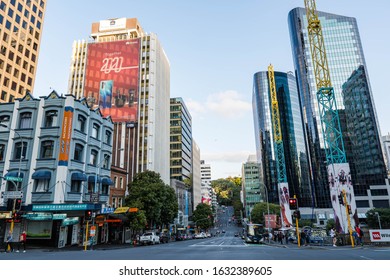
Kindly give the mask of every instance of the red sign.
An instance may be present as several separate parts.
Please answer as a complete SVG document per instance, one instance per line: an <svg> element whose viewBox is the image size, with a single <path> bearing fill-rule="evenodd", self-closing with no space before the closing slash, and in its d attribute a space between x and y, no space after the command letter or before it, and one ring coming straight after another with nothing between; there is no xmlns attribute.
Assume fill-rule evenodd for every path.
<svg viewBox="0 0 390 280"><path fill-rule="evenodd" d="M110 116L114 122L133 122L137 120L139 73L139 53L140 43L138 39L120 41L92 43L88 45L88 49L84 93L88 103L92 108L99 107L104 116Z"/></svg>
<svg viewBox="0 0 390 280"><path fill-rule="evenodd" d="M372 232L372 236L373 240L380 240L381 238L380 232Z"/></svg>

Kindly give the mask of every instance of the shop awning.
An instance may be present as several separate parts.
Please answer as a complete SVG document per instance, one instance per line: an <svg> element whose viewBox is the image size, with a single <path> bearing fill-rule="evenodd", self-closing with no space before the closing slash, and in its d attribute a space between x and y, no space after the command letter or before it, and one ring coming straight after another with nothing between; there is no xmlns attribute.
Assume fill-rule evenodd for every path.
<svg viewBox="0 0 390 280"><path fill-rule="evenodd" d="M112 213L114 214L109 214L107 219L106 222L118 222L120 220L122 222L126 222L128 221L128 217L124 214L120 214Z"/></svg>
<svg viewBox="0 0 390 280"><path fill-rule="evenodd" d="M8 173L3 177L17 177L22 178L24 177L24 173L22 172L20 172L20 175L18 171L13 171Z"/></svg>
<svg viewBox="0 0 390 280"><path fill-rule="evenodd" d="M49 180L51 177L51 172L49 171L39 170L41 171L37 171L32 174L32 179L45 180Z"/></svg>
<svg viewBox="0 0 390 280"><path fill-rule="evenodd" d="M127 213L129 209L129 207L119 207L115 209L114 214Z"/></svg>
<svg viewBox="0 0 390 280"><path fill-rule="evenodd" d="M92 175L88 177L88 182L95 182L96 180L97 177L97 183L100 183L101 182L101 178L97 176L93 175Z"/></svg>
<svg viewBox="0 0 390 280"><path fill-rule="evenodd" d="M112 178L102 178L102 184L105 185L114 185L114 182L110 179Z"/></svg>
<svg viewBox="0 0 390 280"><path fill-rule="evenodd" d="M72 173L71 180L76 181L87 181L87 177L84 173L78 172L74 172L76 173Z"/></svg>

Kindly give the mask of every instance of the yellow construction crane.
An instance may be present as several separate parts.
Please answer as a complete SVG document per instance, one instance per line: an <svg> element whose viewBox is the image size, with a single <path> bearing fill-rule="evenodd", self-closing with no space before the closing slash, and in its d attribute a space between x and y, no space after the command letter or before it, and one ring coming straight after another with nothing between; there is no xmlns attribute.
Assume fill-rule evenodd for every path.
<svg viewBox="0 0 390 280"><path fill-rule="evenodd" d="M315 0L305 0L306 13L308 22L308 34L317 88L317 97L322 130L324 140L330 191L332 204L335 214L336 225L339 224L339 230L343 232L349 231L353 247L354 246L352 234L353 228L348 210L344 212L337 198L341 193L345 198L350 196L350 202L345 200L345 206L347 210L348 204L352 204L356 210L356 204L354 200L354 195L353 188L350 176L350 168L346 158L340 123L334 91L331 83L330 74L321 24L319 19Z"/></svg>

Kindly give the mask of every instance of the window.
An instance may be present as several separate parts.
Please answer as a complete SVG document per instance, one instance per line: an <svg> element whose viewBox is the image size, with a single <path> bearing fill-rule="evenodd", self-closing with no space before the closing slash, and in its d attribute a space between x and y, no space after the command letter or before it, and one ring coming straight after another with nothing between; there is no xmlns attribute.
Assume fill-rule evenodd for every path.
<svg viewBox="0 0 390 280"><path fill-rule="evenodd" d="M69 191L73 192L80 193L82 188L81 189L82 185L82 181L76 180L72 180L71 183L71 190Z"/></svg>
<svg viewBox="0 0 390 280"><path fill-rule="evenodd" d="M20 129L24 129L31 128L31 125L32 113L28 112L24 113L21 113L20 116L19 127Z"/></svg>
<svg viewBox="0 0 390 280"><path fill-rule="evenodd" d="M97 161L98 151L94 150L91 150L90 162L88 163L94 166L98 165L97 164Z"/></svg>
<svg viewBox="0 0 390 280"><path fill-rule="evenodd" d="M76 144L75 147L74 156L74 160L82 162L83 160L83 150L84 146L80 144Z"/></svg>
<svg viewBox="0 0 390 280"><path fill-rule="evenodd" d="M46 112L45 121L45 127L53 127L57 126L58 112L56 111L48 111Z"/></svg>
<svg viewBox="0 0 390 280"><path fill-rule="evenodd" d="M43 179L41 180L35 180L35 192L48 192L49 190L49 180L47 179Z"/></svg>
<svg viewBox="0 0 390 280"><path fill-rule="evenodd" d="M93 124L92 133L92 137L98 139L100 138L98 137L99 135L100 126L97 124Z"/></svg>
<svg viewBox="0 0 390 280"><path fill-rule="evenodd" d="M7 115L2 115L4 116L0 116L0 123L2 126L6 126L8 129L9 125L10 117Z"/></svg>
<svg viewBox="0 0 390 280"><path fill-rule="evenodd" d="M94 193L95 187L95 182L88 182L88 193Z"/></svg>
<svg viewBox="0 0 390 280"><path fill-rule="evenodd" d="M41 158L45 159L49 158L53 158L54 146L54 141L50 140L47 140L42 142L41 151Z"/></svg>
<svg viewBox="0 0 390 280"><path fill-rule="evenodd" d="M114 188L117 188L117 178L115 175L114 180Z"/></svg>
<svg viewBox="0 0 390 280"><path fill-rule="evenodd" d="M26 157L27 146L27 142L17 142L19 143L15 143L14 158L16 160L21 159L25 159Z"/></svg>
<svg viewBox="0 0 390 280"><path fill-rule="evenodd" d="M0 144L0 162L3 161L4 161L5 153L5 146L4 144Z"/></svg>
<svg viewBox="0 0 390 280"><path fill-rule="evenodd" d="M111 133L110 131L106 131L105 133L105 137L104 142L109 145L111 144Z"/></svg>
<svg viewBox="0 0 390 280"><path fill-rule="evenodd" d="M102 168L107 169L109 168L110 157L107 155L105 155Z"/></svg>
<svg viewBox="0 0 390 280"><path fill-rule="evenodd" d="M85 133L85 129L86 119L84 116L80 115L78 115L78 118L77 129L80 130L80 131Z"/></svg>
<svg viewBox="0 0 390 280"><path fill-rule="evenodd" d="M106 184L102 184L101 194L104 195L108 195L109 187L110 186Z"/></svg>
<svg viewBox="0 0 390 280"><path fill-rule="evenodd" d="M120 188L123 189L123 177L120 177Z"/></svg>

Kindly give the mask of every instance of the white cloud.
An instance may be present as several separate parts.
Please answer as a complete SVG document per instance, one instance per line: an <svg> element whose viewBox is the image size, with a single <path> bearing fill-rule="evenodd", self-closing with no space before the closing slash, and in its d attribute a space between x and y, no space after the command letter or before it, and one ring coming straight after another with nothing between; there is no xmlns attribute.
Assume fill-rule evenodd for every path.
<svg viewBox="0 0 390 280"><path fill-rule="evenodd" d="M186 104L190 112L192 117L196 117L206 113L213 113L221 117L226 118L234 118L236 119L252 111L252 107L251 103L244 100L242 96L237 92L233 90L227 90L227 91L216 93L209 95L204 103L190 99Z"/></svg>

